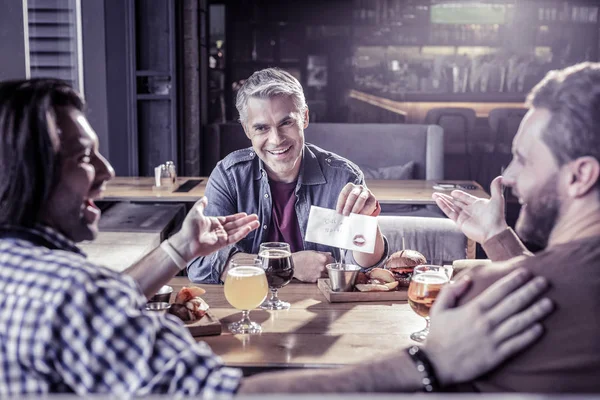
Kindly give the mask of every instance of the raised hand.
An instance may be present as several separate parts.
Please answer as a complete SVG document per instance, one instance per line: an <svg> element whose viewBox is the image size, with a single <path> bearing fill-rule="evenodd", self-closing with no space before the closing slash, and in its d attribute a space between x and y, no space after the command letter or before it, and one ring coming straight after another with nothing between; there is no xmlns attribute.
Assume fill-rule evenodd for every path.
<svg viewBox="0 0 600 400"><path fill-rule="evenodd" d="M491 188L491 199L478 198L460 190L456 190L452 191L450 196L442 193L434 193L432 197L440 208L448 217L454 221L461 230L467 237L480 243L484 243L488 239L506 229L508 226L505 220L504 207L504 197L502 193L502 177L497 177L492 181Z"/></svg>
<svg viewBox="0 0 600 400"><path fill-rule="evenodd" d="M259 227L258 217L254 214L239 213L227 216L211 217L204 215L204 209L207 204L207 199L204 197L196 203L185 218L180 231L169 239L171 243L180 253L184 259L189 260L199 256L206 256L216 251L225 246L235 243L243 238L250 232Z"/></svg>
<svg viewBox="0 0 600 400"><path fill-rule="evenodd" d="M308 250L304 251L300 251L292 254L292 257L294 265L294 278L304 282L315 282L326 274L326 265L335 261L330 252L323 252Z"/></svg>
<svg viewBox="0 0 600 400"><path fill-rule="evenodd" d="M553 309L552 302L547 298L537 299L548 287L547 281L542 277L532 278L531 273L524 269L517 269L496 282L469 302L459 307L454 308L469 286L470 280L466 277L445 287L439 294L431 311L431 328L424 347L432 362L442 384L452 384L471 380L491 370L508 358L529 346L542 334L542 328L538 321L548 315Z"/></svg>
<svg viewBox="0 0 600 400"><path fill-rule="evenodd" d="M347 216L351 213L366 215L371 215L376 209L377 205L377 201L373 194L366 186L360 185L356 185L352 183L347 183L339 194L336 207L336 211L341 214Z"/></svg>

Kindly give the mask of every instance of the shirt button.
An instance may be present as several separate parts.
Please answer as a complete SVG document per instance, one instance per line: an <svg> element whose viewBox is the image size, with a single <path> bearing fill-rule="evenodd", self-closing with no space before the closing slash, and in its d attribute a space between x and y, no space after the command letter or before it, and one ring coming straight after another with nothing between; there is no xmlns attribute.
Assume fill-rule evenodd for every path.
<svg viewBox="0 0 600 400"><path fill-rule="evenodd" d="M250 151L249 154L250 157L254 157L254 152L252 151Z"/></svg>
<svg viewBox="0 0 600 400"><path fill-rule="evenodd" d="M269 198L269 194L265 193L264 196L264 198Z"/></svg>
<svg viewBox="0 0 600 400"><path fill-rule="evenodd" d="M267 230L267 228L268 228L266 224L264 225L263 226L263 230Z"/></svg>
<svg viewBox="0 0 600 400"><path fill-rule="evenodd" d="M327 162L330 163L331 162L331 158L326 159Z"/></svg>

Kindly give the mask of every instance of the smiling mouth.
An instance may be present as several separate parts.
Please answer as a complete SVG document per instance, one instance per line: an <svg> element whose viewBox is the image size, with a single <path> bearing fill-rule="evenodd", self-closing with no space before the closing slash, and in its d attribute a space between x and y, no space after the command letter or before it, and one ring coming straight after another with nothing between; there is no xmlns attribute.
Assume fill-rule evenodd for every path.
<svg viewBox="0 0 600 400"><path fill-rule="evenodd" d="M292 146L290 146L284 149L278 150L267 150L267 152L273 155L278 156L285 154L290 150Z"/></svg>
<svg viewBox="0 0 600 400"><path fill-rule="evenodd" d="M366 242L366 240L364 236L360 234L358 234L353 237L352 243L357 246L360 247L364 246Z"/></svg>

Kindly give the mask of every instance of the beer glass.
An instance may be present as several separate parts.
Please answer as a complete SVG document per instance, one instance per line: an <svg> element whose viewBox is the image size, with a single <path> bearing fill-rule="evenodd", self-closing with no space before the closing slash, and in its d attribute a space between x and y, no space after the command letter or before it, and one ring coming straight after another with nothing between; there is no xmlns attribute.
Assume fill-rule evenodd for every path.
<svg viewBox="0 0 600 400"><path fill-rule="evenodd" d="M224 284L224 293L227 300L233 307L242 311L242 320L227 325L229 330L232 334L254 333L259 333L263 330L259 324L250 320L249 315L249 311L259 306L265 299L268 293L268 284L260 260L253 258L244 260L232 261L231 266L227 273Z"/></svg>
<svg viewBox="0 0 600 400"><path fill-rule="evenodd" d="M281 310L290 308L290 303L282 301L278 298L278 289L288 284L294 276L294 267L289 244L282 242L267 242L260 245L258 257L262 262L262 266L265 272L271 294L270 298L261 305L261 309L272 310Z"/></svg>
<svg viewBox="0 0 600 400"><path fill-rule="evenodd" d="M429 265L422 265L414 268L413 273L408 290L408 302L412 309L419 315L425 318L426 326L423 330L411 334L410 338L418 342L424 342L429 332L430 322L429 314L432 306L443 285L449 281L449 278L445 267Z"/></svg>

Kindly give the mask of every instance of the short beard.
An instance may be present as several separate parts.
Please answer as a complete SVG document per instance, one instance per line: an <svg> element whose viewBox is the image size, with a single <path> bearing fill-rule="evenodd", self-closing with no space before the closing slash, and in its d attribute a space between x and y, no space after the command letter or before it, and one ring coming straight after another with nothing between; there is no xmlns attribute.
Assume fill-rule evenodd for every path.
<svg viewBox="0 0 600 400"><path fill-rule="evenodd" d="M560 205L560 201L556 186L557 186L557 174L553 174L544 184L537 193L532 196L527 202L526 206L522 207L516 225L516 229L517 233L523 241L537 245L544 249L547 246L549 238L559 216Z"/></svg>

